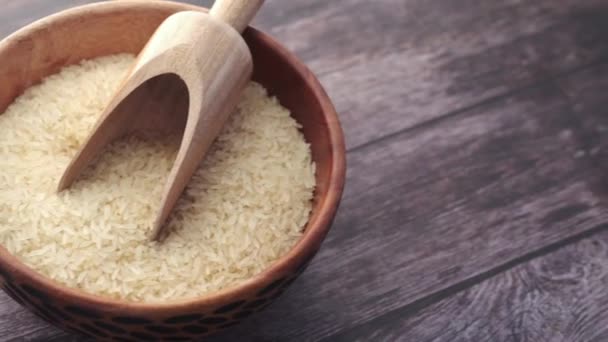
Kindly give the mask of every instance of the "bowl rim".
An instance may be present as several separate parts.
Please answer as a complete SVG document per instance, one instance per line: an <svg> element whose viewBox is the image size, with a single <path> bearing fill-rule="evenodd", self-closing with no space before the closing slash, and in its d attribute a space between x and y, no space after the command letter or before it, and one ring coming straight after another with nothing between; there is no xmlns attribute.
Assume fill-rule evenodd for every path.
<svg viewBox="0 0 608 342"><path fill-rule="evenodd" d="M288 251L261 272L236 285L195 297L155 302L134 302L90 293L64 285L34 270L9 252L4 246L0 245L0 263L5 265L9 274L15 273L40 287L56 293L67 300L109 311L126 310L131 312L162 313L215 305L247 296L251 291L257 291L275 278L277 274L285 273L296 262L302 262L311 254L315 254L330 228L343 192L346 174L346 155L344 138L338 115L329 97L316 77L303 62L269 35L249 26L248 35L273 49L281 58L287 61L297 74L301 76L318 101L327 122L329 141L332 150L327 192L316 205L317 213L311 216L303 234L295 245ZM106 11L110 12L122 9L126 10L138 7L153 9L158 8L177 11L188 10L207 11L203 7L171 1L160 1L123 0L88 4L70 8L39 19L21 28L0 41L0 51L11 48L12 44L26 37L31 33L62 21Z"/></svg>

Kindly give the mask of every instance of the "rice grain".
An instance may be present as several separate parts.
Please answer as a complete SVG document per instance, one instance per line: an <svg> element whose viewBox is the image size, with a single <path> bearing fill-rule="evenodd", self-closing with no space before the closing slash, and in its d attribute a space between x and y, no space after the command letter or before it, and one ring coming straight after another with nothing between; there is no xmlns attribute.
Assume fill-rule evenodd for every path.
<svg viewBox="0 0 608 342"><path fill-rule="evenodd" d="M96 294L140 302L151 302L194 297L235 285L259 273L288 251L300 237L309 216L315 181L309 146L305 141L296 122L275 98L269 97L261 85L251 82L244 92L238 106L179 201L168 224L173 231L162 245L147 240L151 222L159 203L161 190L177 152L178 141L174 136L150 142L132 137L114 142L69 190L57 194L55 190L61 174L82 143L134 59L132 55L113 55L85 61L65 68L25 91L0 117L0 243L32 268L66 285Z"/></svg>

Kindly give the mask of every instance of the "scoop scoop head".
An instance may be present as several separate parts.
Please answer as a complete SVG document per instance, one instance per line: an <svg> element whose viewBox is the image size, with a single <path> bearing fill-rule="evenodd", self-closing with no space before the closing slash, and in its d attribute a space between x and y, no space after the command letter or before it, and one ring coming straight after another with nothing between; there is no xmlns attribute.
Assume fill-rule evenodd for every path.
<svg viewBox="0 0 608 342"><path fill-rule="evenodd" d="M169 17L161 24L139 55L135 63L99 119L90 135L66 169L59 183L59 191L68 188L82 172L112 141L131 134L145 137L181 133L182 137L177 155L164 187L157 216L152 223L151 238L160 241L166 236L165 223L184 189L202 161L213 141L219 134L229 115L235 108L241 93L251 76L253 68L251 54L240 33L261 5L262 1L217 1L209 14L192 11L180 12ZM245 6L245 12L238 15L233 11L242 11Z"/></svg>

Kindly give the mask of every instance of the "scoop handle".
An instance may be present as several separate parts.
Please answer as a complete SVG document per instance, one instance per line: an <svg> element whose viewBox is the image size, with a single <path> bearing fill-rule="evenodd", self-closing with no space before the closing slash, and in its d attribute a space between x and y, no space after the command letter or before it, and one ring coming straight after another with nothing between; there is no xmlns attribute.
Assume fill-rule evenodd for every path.
<svg viewBox="0 0 608 342"><path fill-rule="evenodd" d="M249 24L257 12L264 2L264 0L216 0L210 11L210 15L223 21L229 24L241 34Z"/></svg>

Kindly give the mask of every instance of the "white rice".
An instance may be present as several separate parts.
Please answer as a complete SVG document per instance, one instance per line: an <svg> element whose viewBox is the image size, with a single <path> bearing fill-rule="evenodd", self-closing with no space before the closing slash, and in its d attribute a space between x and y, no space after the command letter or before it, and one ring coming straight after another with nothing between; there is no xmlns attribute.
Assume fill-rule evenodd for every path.
<svg viewBox="0 0 608 342"><path fill-rule="evenodd" d="M249 84L235 112L182 197L169 223L173 231L163 244L150 243L147 238L160 198L160 194L178 147L178 140L144 141L131 138L116 142L69 190L56 194L56 186L64 169L90 131L98 116L134 59L132 55L117 55L98 58L68 67L30 88L13 103L0 118L0 243L29 266L59 282L91 293L134 301L160 301L198 296L234 285L262 271L290 249L300 237L309 216L315 181L309 146L304 140L297 123L281 105L257 83Z"/></svg>

